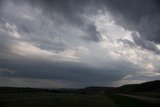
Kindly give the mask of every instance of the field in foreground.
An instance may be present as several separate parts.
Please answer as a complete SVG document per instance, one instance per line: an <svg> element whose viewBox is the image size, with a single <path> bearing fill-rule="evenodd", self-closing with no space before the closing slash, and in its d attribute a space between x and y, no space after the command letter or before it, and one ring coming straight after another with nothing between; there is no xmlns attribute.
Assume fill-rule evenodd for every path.
<svg viewBox="0 0 160 107"><path fill-rule="evenodd" d="M148 103L144 102L134 99L122 96L114 95L95 94L78 94L60 93L21 93L13 93L10 95L4 95L2 96L7 98L2 101L1 99L1 107L136 107L156 107L158 106ZM6 99L9 98L11 99Z"/></svg>
<svg viewBox="0 0 160 107"><path fill-rule="evenodd" d="M23 98L20 100L12 100L8 102L3 103L3 107L23 107L21 106L26 107L115 107L115 106L109 98L104 95L94 95L78 94L55 94L57 95L49 96L49 98L47 98L47 96L42 97L42 95L40 98L36 98L37 96L35 97L35 99L33 95L32 99Z"/></svg>
<svg viewBox="0 0 160 107"><path fill-rule="evenodd" d="M124 96L118 95L111 95L107 97L111 98L109 99L113 99L112 100L116 106L117 107L159 107L159 105L157 105L150 103L142 101L132 98Z"/></svg>

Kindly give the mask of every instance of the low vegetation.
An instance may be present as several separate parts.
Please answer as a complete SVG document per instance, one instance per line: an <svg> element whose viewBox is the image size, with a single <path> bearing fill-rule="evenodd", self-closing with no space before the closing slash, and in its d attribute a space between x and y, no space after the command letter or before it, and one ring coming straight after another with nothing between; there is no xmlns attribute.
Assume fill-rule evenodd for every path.
<svg viewBox="0 0 160 107"><path fill-rule="evenodd" d="M67 94L65 93L61 94L59 93L58 95L52 96L51 95L47 97L48 96L36 98L36 96L33 96L33 97L29 99L30 98L24 98L15 100L7 101L3 102L1 107L32 107L116 107L109 98L104 95L95 95L79 94Z"/></svg>
<svg viewBox="0 0 160 107"><path fill-rule="evenodd" d="M157 107L159 106L150 103L127 97L120 95L127 94L132 94L136 95L152 97L156 98L160 98L160 81L151 81L153 82L149 82L140 84L128 85L123 85L125 86L115 88L111 87L88 87L84 89L61 89L57 90L51 89L46 89L26 88L6 87L1 87L0 90L0 107Z"/></svg>
<svg viewBox="0 0 160 107"><path fill-rule="evenodd" d="M117 95L110 95L108 96L111 100L112 98L113 103L117 106L115 107L160 107L157 105L145 102L135 99L123 96Z"/></svg>

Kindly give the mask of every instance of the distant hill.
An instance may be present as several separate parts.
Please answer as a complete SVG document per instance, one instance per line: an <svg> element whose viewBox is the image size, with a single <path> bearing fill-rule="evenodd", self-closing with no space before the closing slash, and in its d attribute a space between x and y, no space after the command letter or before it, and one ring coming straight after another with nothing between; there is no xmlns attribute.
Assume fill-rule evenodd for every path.
<svg viewBox="0 0 160 107"><path fill-rule="evenodd" d="M95 86L87 87L83 89L64 89L66 88L62 89L45 89L35 88L19 87L0 87L0 93L10 93L27 92L50 92L59 93L57 92L62 93L104 93L108 94L117 93L127 93L138 92L142 92L153 91L160 92L160 80L155 80L157 81L152 81L139 84L132 84L124 85L120 87L105 87Z"/></svg>
<svg viewBox="0 0 160 107"><path fill-rule="evenodd" d="M116 90L116 88L112 87L104 87L94 86L90 86L92 87L87 87L83 89L83 92L86 93L101 93L110 92Z"/></svg>
<svg viewBox="0 0 160 107"><path fill-rule="evenodd" d="M39 88L35 88L21 87L0 87L0 93L16 93L23 92L27 93L32 92L58 92L56 90L44 89Z"/></svg>
<svg viewBox="0 0 160 107"><path fill-rule="evenodd" d="M139 92L154 91L160 91L160 80L155 80L157 81L152 81L139 84L134 84L122 85L124 86L113 88L115 87L102 87L94 86L88 87L82 90L85 92L88 93L102 93L100 92L109 93L126 93L135 92Z"/></svg>
<svg viewBox="0 0 160 107"><path fill-rule="evenodd" d="M153 91L160 91L160 80L155 80L157 81L152 81L139 84L135 84L125 85L122 86L117 88L119 90L123 90L129 92L138 92Z"/></svg>

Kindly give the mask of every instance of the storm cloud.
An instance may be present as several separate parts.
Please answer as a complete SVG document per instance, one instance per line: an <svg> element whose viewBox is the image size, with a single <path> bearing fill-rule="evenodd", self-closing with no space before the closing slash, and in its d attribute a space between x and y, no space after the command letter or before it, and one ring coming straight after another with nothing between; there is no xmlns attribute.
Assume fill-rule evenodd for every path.
<svg viewBox="0 0 160 107"><path fill-rule="evenodd" d="M123 2L118 0L49 0L0 0L0 85L14 86L41 87L54 87L58 88L71 87L84 87L93 85L110 86L117 86L128 83L138 83L156 79L160 79L159 62L160 64L160 40L159 36L160 32L160 2L157 0L124 0Z"/></svg>
<svg viewBox="0 0 160 107"><path fill-rule="evenodd" d="M148 40L159 44L160 40L159 36L160 32L160 4L159 0L125 0L122 2L121 2L117 0L105 0L101 2L106 4L104 5L107 7L108 5L108 8L115 17L116 22L125 28L137 31L141 34L140 35Z"/></svg>

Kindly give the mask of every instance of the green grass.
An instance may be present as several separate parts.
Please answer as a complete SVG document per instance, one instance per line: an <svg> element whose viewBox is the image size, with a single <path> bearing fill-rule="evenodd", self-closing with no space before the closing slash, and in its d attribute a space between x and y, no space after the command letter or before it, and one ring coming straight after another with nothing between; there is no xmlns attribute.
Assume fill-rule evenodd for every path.
<svg viewBox="0 0 160 107"><path fill-rule="evenodd" d="M156 98L160 98L160 92L152 91L148 92L141 92L133 93L133 94L141 96L151 97Z"/></svg>
<svg viewBox="0 0 160 107"><path fill-rule="evenodd" d="M117 95L112 95L108 96L110 99L112 99L112 100L116 105L118 107L157 107L159 106L149 103L145 102L135 99L123 96Z"/></svg>
<svg viewBox="0 0 160 107"><path fill-rule="evenodd" d="M78 94L60 93L13 93L9 94L3 93L4 94L0 94L1 99L6 99L5 100L6 101L2 101L2 103L0 99L0 107L158 107L152 104L143 102L135 99L122 96L114 95L110 95L94 94ZM7 100L9 97L10 99L11 100Z"/></svg>
<svg viewBox="0 0 160 107"><path fill-rule="evenodd" d="M29 100L30 99L26 100L17 100L4 103L3 104L1 107L116 107L109 98L104 95L95 95L79 94L61 94L56 96L54 96L51 98L40 98Z"/></svg>

